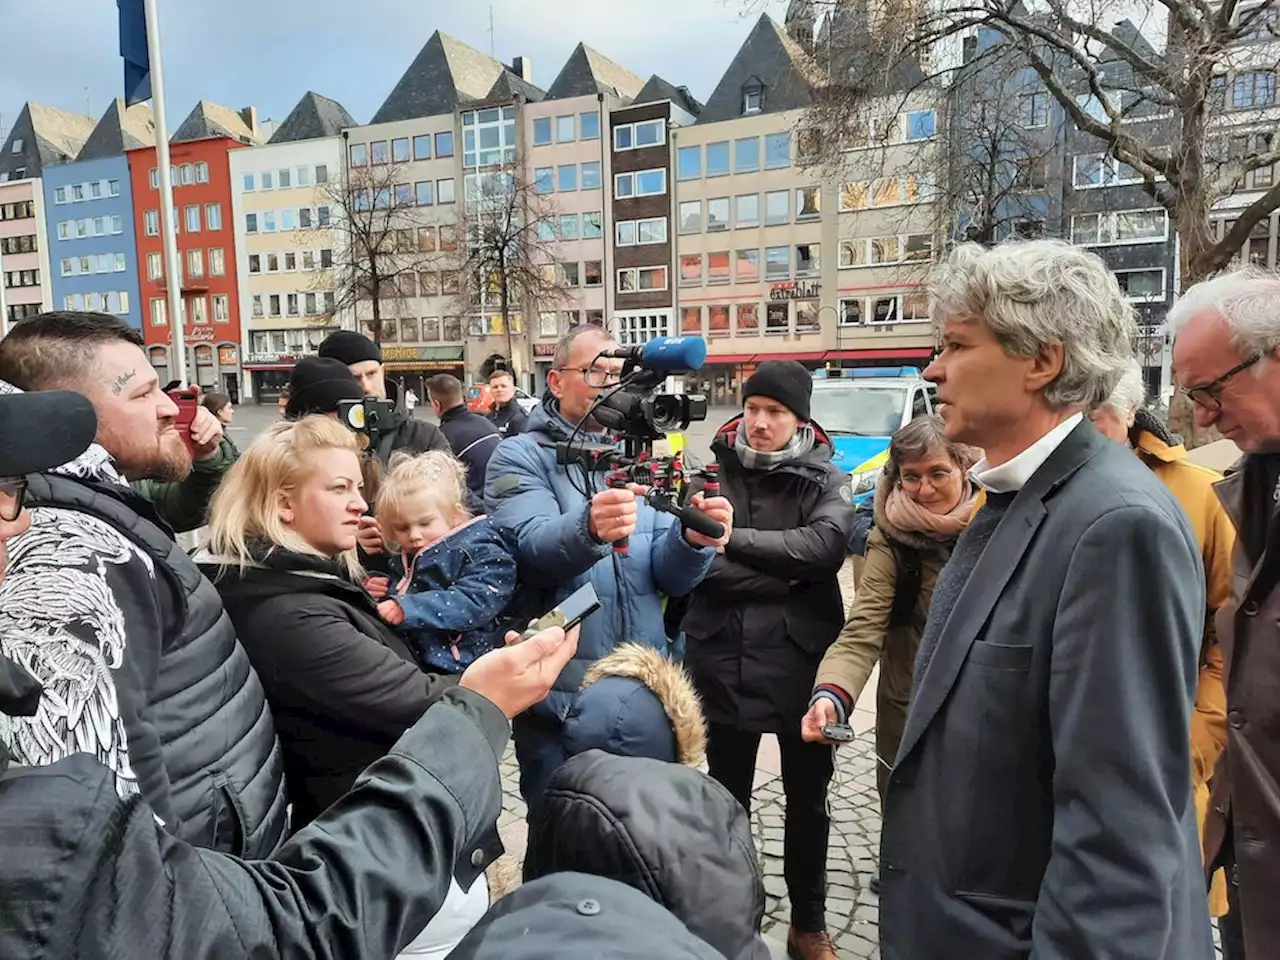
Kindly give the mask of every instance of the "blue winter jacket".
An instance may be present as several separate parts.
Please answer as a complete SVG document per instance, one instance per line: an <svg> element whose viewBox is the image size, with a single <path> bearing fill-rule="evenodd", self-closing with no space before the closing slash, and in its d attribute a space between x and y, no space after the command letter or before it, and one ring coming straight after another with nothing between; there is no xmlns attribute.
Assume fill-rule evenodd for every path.
<svg viewBox="0 0 1280 960"><path fill-rule="evenodd" d="M480 517L445 536L407 560L413 566L407 586L404 582L407 561L402 557L391 557L392 588L389 594L399 603L405 616L398 630L407 640L426 669L448 673L461 673L478 657L500 645L511 620L504 615L516 590L516 562L500 530L488 518Z"/></svg>
<svg viewBox="0 0 1280 960"><path fill-rule="evenodd" d="M568 440L574 429L559 414L557 401L549 395L531 414L525 433L503 440L490 458L486 476L486 504L489 516L514 542L521 586L543 591L542 606L547 611L589 580L593 584L603 606L583 622L576 656L560 675L550 695L530 711L544 719L563 723L589 665L629 640L664 651L667 645L661 595L683 596L699 584L711 566L715 551L689 545L676 518L639 503L637 526L626 555L615 554L609 544L598 543L588 532L589 499L580 492L586 478L582 468L557 466L554 442ZM603 477L597 472L588 477L595 492L604 488ZM572 470L579 489L572 484L567 470ZM597 442L603 438L598 435L585 438Z"/></svg>

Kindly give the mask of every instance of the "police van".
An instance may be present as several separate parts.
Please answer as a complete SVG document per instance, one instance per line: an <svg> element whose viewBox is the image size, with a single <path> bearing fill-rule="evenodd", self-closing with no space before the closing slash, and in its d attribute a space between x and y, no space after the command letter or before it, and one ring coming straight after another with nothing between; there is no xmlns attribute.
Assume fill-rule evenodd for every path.
<svg viewBox="0 0 1280 960"><path fill-rule="evenodd" d="M916 417L932 414L937 406L935 386L923 379L917 367L831 368L815 371L810 415L830 436L835 448L832 462L851 476L855 504L860 504L873 495L887 457L891 434Z"/></svg>

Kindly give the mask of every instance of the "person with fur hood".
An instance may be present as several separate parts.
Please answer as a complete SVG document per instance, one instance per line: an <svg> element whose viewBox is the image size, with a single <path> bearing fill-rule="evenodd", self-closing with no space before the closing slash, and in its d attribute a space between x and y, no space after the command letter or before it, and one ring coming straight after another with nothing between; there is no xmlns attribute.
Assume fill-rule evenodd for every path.
<svg viewBox="0 0 1280 960"><path fill-rule="evenodd" d="M876 706L877 785L883 812L889 778L905 726L911 698L916 657L937 578L973 511L977 494L966 472L974 461L972 449L948 440L941 417L919 417L894 433L875 497L875 523L868 538L865 567L847 623L819 666L809 710L802 722L801 737L812 743L826 742L821 730L828 723L847 722L876 663L880 664Z"/></svg>

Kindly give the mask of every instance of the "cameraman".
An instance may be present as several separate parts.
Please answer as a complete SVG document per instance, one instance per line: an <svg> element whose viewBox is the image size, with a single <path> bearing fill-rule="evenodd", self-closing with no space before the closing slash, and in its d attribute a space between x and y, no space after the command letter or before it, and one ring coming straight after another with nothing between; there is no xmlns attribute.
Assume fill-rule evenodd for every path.
<svg viewBox="0 0 1280 960"><path fill-rule="evenodd" d="M318 357L336 359L345 365L361 386L365 396L388 400L388 389L379 344L354 331L340 330L329 335L318 347ZM452 453L448 442L437 426L408 416L397 403L391 427L376 440L374 445L381 465L385 469L392 453L402 450L414 454L435 450Z"/></svg>
<svg viewBox="0 0 1280 960"><path fill-rule="evenodd" d="M574 440L599 443L609 439L588 414L599 395L618 384L622 360L600 356L618 346L602 327L587 324L573 328L557 345L543 403L532 412L526 432L499 443L487 467L486 502L489 514L514 540L521 585L543 591L547 611L588 581L594 585L603 607L584 621L577 654L558 679L549 697L516 721L514 729L523 796L532 806L562 759L562 724L588 666L625 641L666 650L661 595L682 596L697 586L731 533L733 509L723 498L695 499L693 504L724 525L724 536L718 541L681 528L676 519L637 500L638 488L601 490L588 498L581 490L588 475L579 466L557 466L556 442L568 441L581 423ZM613 543L629 536L628 554L613 553ZM592 490L605 486L602 472L591 472Z"/></svg>

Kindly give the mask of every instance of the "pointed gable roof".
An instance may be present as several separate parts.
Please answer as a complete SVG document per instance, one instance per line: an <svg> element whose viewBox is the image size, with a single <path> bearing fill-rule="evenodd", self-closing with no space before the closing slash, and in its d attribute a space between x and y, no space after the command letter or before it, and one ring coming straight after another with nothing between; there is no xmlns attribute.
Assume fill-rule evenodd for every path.
<svg viewBox="0 0 1280 960"><path fill-rule="evenodd" d="M644 81L632 73L583 43L578 43L547 92L546 99L552 100L595 95L601 93L610 94L629 100L635 97L644 86Z"/></svg>
<svg viewBox="0 0 1280 960"><path fill-rule="evenodd" d="M520 77L510 70L506 70L498 79L485 97L486 101L494 103L502 102L507 103L514 101L518 97L528 102L537 102L543 100L546 96L545 91Z"/></svg>
<svg viewBox="0 0 1280 960"><path fill-rule="evenodd" d="M373 117L371 123L376 124L452 113L461 103L484 100L506 69L502 63L437 30L429 39Z"/></svg>
<svg viewBox="0 0 1280 960"><path fill-rule="evenodd" d="M640 104L667 100L696 118L703 108L686 87L676 87L656 74L652 75L634 99L634 103Z"/></svg>
<svg viewBox="0 0 1280 960"><path fill-rule="evenodd" d="M200 100L169 141L174 144L205 139L227 138L249 143L259 143L260 139L257 132L249 127L239 112L206 100Z"/></svg>
<svg viewBox="0 0 1280 960"><path fill-rule="evenodd" d="M708 100L699 118L700 123L725 121L742 115L742 89L757 80L764 87L763 112L774 113L809 106L819 81L815 66L802 48L766 14L762 14Z"/></svg>
<svg viewBox="0 0 1280 960"><path fill-rule="evenodd" d="M308 90L267 142L274 144L338 136L344 130L358 125L341 103Z"/></svg>
<svg viewBox="0 0 1280 960"><path fill-rule="evenodd" d="M155 145L155 130L154 115L149 103L139 103L126 109L122 99L116 98L103 115L78 156L78 160L83 161L118 156L129 150Z"/></svg>
<svg viewBox="0 0 1280 960"><path fill-rule="evenodd" d="M74 161L94 130L95 122L93 118L29 101L24 106L0 152L0 174L6 179L16 179L20 170L24 178L40 177L45 167ZM20 139L21 147L17 153L13 153L13 147Z"/></svg>

